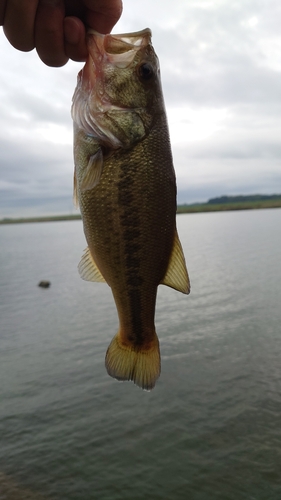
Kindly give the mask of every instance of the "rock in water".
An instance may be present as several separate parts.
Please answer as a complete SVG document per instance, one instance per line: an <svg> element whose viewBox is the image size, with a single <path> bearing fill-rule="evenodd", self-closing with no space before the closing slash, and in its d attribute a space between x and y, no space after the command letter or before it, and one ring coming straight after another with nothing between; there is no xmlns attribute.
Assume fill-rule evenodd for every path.
<svg viewBox="0 0 281 500"><path fill-rule="evenodd" d="M51 283L49 282L51 281L42 280L44 281L40 281L38 284L39 287L45 288L49 288Z"/></svg>

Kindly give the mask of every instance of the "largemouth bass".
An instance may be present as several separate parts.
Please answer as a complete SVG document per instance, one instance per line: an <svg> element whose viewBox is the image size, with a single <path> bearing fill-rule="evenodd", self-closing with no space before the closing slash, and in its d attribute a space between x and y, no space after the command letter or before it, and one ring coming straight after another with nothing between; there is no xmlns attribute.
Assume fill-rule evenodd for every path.
<svg viewBox="0 0 281 500"><path fill-rule="evenodd" d="M160 374L160 359L159 344L154 322L157 288L159 284L165 284L187 294L191 291L182 248L176 230L176 184L164 103L162 94L158 59L151 44L151 31L146 29L140 32L118 35L103 35L90 30L88 36L89 57L84 67L79 73L77 86L73 97L72 114L74 125L74 192L80 207L88 247L79 265L80 275L84 280L106 282L111 288L119 316L119 329L108 348L105 361L108 374L119 380L131 380L143 389L151 390Z"/></svg>

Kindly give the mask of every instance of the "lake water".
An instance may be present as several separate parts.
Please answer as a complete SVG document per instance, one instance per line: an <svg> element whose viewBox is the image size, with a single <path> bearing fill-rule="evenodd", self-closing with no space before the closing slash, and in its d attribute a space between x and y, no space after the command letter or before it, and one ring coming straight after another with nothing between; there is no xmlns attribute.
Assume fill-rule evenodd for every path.
<svg viewBox="0 0 281 500"><path fill-rule="evenodd" d="M84 282L78 275L77 264L86 246L80 221L0 226L0 499L107 500L281 500L281 209L266 210L178 215L178 227L191 279L192 291L189 297L163 286L159 286L156 320L162 355L162 374L154 390L146 393L131 383L118 382L108 376L104 366L104 358L107 347L117 328L117 315L108 285ZM41 289L37 285L43 278L51 281L50 289Z"/></svg>

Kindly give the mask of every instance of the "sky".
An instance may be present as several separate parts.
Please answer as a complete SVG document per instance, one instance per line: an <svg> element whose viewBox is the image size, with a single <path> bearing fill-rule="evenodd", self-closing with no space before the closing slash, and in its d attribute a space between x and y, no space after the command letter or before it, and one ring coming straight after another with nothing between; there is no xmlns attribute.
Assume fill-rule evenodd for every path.
<svg viewBox="0 0 281 500"><path fill-rule="evenodd" d="M223 195L281 193L281 2L276 0L143 0L124 0L123 16L112 32L119 33L136 31L149 27L153 34L153 44L160 61L162 83L169 125L178 189L178 203L190 203L206 201L210 198ZM84 63L69 62L63 68L51 68L44 65L34 51L27 53L20 52L12 48L1 31L0 34L0 218L11 217L77 213L72 201L73 179L71 100L76 84L76 76Z"/></svg>

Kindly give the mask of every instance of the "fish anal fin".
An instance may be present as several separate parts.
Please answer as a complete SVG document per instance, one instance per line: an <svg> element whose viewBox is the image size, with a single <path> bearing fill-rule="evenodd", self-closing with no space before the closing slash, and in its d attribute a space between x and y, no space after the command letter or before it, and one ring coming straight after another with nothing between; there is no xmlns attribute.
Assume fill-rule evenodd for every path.
<svg viewBox="0 0 281 500"><path fill-rule="evenodd" d="M107 350L105 361L106 368L109 375L120 381L132 381L137 385L143 389L149 391L155 386L156 381L160 375L161 368L161 364L158 337L155 332L155 337L149 349L142 350L140 347L136 349L134 345L123 344L118 333L112 340Z"/></svg>
<svg viewBox="0 0 281 500"><path fill-rule="evenodd" d="M82 191L89 190L93 189L99 183L102 172L103 166L103 153L100 147L94 155L90 156L88 164L83 175L82 181L80 186Z"/></svg>
<svg viewBox="0 0 281 500"><path fill-rule="evenodd" d="M105 283L106 282L96 264L92 256L88 247L87 247L84 253L78 266L78 270L81 277L83 279L87 281L97 282L101 282Z"/></svg>
<svg viewBox="0 0 281 500"><path fill-rule="evenodd" d="M166 285L188 295L190 291L190 283L183 252L181 244L178 235L177 231L176 231L172 250L168 267L165 275L163 279L160 283Z"/></svg>

